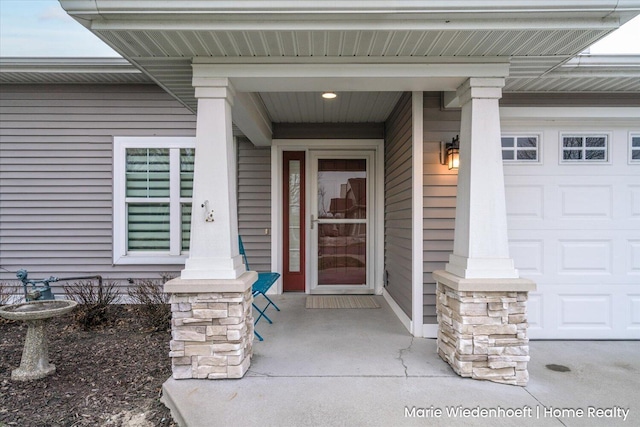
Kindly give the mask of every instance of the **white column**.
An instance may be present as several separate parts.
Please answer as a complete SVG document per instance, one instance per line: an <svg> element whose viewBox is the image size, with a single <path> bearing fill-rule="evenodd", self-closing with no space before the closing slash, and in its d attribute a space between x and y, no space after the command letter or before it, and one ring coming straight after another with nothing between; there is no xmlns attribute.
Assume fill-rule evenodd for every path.
<svg viewBox="0 0 640 427"><path fill-rule="evenodd" d="M503 78L471 78L458 88L457 92L462 108L460 138L460 166L458 172L454 249L445 270L461 278L518 278L518 273L509 255L503 169L501 150L501 134L498 102L504 82Z"/></svg>
<svg viewBox="0 0 640 427"><path fill-rule="evenodd" d="M236 279L245 271L239 251L238 240L236 189L236 159L233 140L231 111L233 102L234 90L228 79L210 79L205 86L196 86L195 94L198 99L192 214L191 225L190 254L181 275L181 279ZM206 221L207 214L211 214L213 221Z"/></svg>

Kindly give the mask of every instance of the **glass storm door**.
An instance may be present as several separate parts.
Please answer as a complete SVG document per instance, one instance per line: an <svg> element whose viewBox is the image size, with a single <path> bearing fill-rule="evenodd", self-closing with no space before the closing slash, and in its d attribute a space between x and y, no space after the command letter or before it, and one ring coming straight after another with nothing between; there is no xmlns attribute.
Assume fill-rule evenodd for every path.
<svg viewBox="0 0 640 427"><path fill-rule="evenodd" d="M369 245L371 211L370 166L372 157L366 153L343 153L335 155L320 153L312 153L311 196L310 224L311 230L311 293L372 293L370 266Z"/></svg>

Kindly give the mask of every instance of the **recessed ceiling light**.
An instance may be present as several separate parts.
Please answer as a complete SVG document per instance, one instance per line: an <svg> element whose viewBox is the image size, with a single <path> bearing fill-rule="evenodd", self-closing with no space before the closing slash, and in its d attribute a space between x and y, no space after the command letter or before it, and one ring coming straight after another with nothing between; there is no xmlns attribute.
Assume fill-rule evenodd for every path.
<svg viewBox="0 0 640 427"><path fill-rule="evenodd" d="M324 92L322 95L323 98L326 99L333 99L337 97L337 96L335 92Z"/></svg>

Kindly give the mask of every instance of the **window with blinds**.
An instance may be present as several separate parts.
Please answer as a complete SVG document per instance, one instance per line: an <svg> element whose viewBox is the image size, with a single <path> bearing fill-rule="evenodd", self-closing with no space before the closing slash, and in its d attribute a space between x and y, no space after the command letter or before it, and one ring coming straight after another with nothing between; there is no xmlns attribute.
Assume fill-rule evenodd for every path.
<svg viewBox="0 0 640 427"><path fill-rule="evenodd" d="M170 251L170 157L168 149L141 148L131 148L126 150L126 186L127 208L127 251Z"/></svg>
<svg viewBox="0 0 640 427"><path fill-rule="evenodd" d="M115 138L114 143L115 202L114 229L114 261L119 262L135 262L150 263L157 262L160 257L167 257L163 263L179 262L170 258L183 257L189 249L195 154L193 138Z"/></svg>

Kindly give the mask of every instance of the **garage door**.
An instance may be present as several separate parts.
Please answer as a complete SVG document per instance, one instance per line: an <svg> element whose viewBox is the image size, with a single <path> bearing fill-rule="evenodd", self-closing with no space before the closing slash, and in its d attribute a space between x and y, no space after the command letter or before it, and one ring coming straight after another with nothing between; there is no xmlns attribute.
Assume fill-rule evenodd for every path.
<svg viewBox="0 0 640 427"><path fill-rule="evenodd" d="M579 133L556 128L534 134L538 139L538 161L532 160L536 155L522 155L520 162L505 162L505 179L511 253L521 276L534 280L539 288L530 297L528 308L530 338L585 339L611 339L640 338L640 164L633 161L632 138L634 134L627 129L601 129ZM605 138L604 148L601 140L587 138Z"/></svg>

